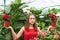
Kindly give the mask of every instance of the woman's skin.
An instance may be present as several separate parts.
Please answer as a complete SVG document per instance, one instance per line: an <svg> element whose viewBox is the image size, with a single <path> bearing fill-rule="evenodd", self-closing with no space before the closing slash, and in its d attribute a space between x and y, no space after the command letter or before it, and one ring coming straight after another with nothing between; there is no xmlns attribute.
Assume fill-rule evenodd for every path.
<svg viewBox="0 0 60 40"><path fill-rule="evenodd" d="M56 27L49 26L48 31L48 32L52 33L50 32L56 30Z"/></svg>
<svg viewBox="0 0 60 40"><path fill-rule="evenodd" d="M20 31L16 34L14 30L11 26L10 26L6 28L11 29L13 37L13 39L16 38L17 39L21 37L25 29L24 26L20 29ZM29 20L29 29L33 29L33 24L34 24L36 20L34 15L30 15ZM38 34L39 36L41 32L42 32L38 26L37 31L38 29Z"/></svg>
<svg viewBox="0 0 60 40"><path fill-rule="evenodd" d="M56 25L55 27L51 25L49 26L47 31L50 33L54 32L55 30L56 32Z"/></svg>
<svg viewBox="0 0 60 40"><path fill-rule="evenodd" d="M56 22L57 20L52 21L55 23L50 22L52 23L51 24L48 28L48 32L52 33L51 32L51 31L55 31L56 29Z"/></svg>

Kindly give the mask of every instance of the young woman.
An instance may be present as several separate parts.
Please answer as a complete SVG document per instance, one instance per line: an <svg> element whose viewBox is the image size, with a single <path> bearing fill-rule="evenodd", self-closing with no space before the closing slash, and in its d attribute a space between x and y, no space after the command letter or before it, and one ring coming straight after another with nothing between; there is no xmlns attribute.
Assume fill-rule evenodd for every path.
<svg viewBox="0 0 60 40"><path fill-rule="evenodd" d="M36 25L36 17L32 14L30 14L27 16L26 23L20 30L20 31L16 34L11 26L7 27L10 29L11 29L13 37L14 40L16 40L20 37L21 37L23 33L24 37L24 40L38 40L36 39L37 35L39 35L41 32L40 28Z"/></svg>

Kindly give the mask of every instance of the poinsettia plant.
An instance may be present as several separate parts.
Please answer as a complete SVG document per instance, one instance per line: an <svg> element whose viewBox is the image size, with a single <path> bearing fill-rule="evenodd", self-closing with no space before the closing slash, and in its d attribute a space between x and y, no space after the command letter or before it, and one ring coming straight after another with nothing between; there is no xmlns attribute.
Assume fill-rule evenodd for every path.
<svg viewBox="0 0 60 40"><path fill-rule="evenodd" d="M52 13L48 15L52 18L52 19L57 20L57 16L54 14Z"/></svg>
<svg viewBox="0 0 60 40"><path fill-rule="evenodd" d="M9 21L10 19L10 15L6 13L6 15L5 13L2 17L4 21L5 20Z"/></svg>
<svg viewBox="0 0 60 40"><path fill-rule="evenodd" d="M57 20L57 16L56 15L52 13L53 14L49 14L49 18L50 17L52 22L56 22Z"/></svg>
<svg viewBox="0 0 60 40"><path fill-rule="evenodd" d="M2 17L4 21L4 27L9 27L10 25L10 15L6 13L6 15L5 13Z"/></svg>
<svg viewBox="0 0 60 40"><path fill-rule="evenodd" d="M51 33L51 30L56 30L56 26L57 22L56 24L57 20L57 16L56 15L52 13L53 14L49 14L49 16L51 20L50 24L51 22L51 27L48 28Z"/></svg>

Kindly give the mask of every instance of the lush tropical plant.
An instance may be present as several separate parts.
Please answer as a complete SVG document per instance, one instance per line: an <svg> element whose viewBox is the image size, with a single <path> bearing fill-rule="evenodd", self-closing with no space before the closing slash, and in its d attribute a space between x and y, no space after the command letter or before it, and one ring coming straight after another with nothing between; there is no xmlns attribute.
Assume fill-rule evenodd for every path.
<svg viewBox="0 0 60 40"><path fill-rule="evenodd" d="M22 8L24 8L27 7L27 5L24 5L25 3L21 3L21 0L15 0L15 2L11 4L10 4L10 7L9 7L10 11L8 10L9 11L9 14L11 16L11 19L10 22L12 27L12 26L16 33L20 30L21 27L24 25L26 19L26 14L23 11ZM4 24L4 21L3 22L2 15L0 16L0 40L13 40L12 36L11 31L3 27ZM5 14L6 12L2 13ZM21 38L21 40L23 39ZM23 5L24 5L24 6ZM6 10L7 11L7 10Z"/></svg>

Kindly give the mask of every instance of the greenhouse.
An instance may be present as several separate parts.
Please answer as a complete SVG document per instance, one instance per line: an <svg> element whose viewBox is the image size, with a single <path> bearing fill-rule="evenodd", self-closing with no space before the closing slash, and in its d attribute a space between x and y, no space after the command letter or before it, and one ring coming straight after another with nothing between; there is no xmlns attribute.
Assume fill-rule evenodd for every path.
<svg viewBox="0 0 60 40"><path fill-rule="evenodd" d="M60 0L0 0L0 40L60 40Z"/></svg>

